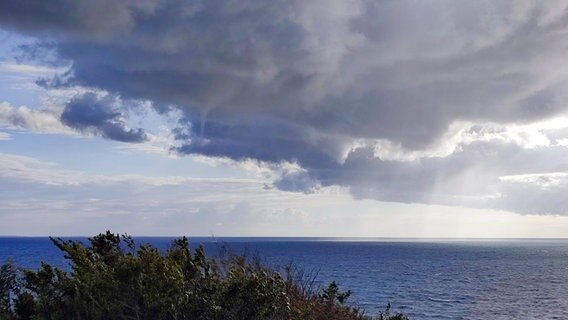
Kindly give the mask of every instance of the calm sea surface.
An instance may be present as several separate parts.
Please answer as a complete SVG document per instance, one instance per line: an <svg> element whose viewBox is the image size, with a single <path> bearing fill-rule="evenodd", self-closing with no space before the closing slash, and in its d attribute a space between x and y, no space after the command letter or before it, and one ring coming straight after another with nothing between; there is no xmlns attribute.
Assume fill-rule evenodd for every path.
<svg viewBox="0 0 568 320"><path fill-rule="evenodd" d="M292 262L305 270L318 273L320 284L335 280L342 286L353 291L353 303L365 308L371 314L389 302L397 309L416 319L568 319L568 241L556 240L438 241L434 240L416 241L376 241L286 238L191 238L193 244L202 243L210 254L215 255L222 241L238 252L246 251L257 254L268 264L283 265ZM68 267L61 254L47 238L0 238L0 263L11 257L20 267L37 268L42 260L66 268ZM172 238L137 238L137 242L150 243L165 249Z"/></svg>

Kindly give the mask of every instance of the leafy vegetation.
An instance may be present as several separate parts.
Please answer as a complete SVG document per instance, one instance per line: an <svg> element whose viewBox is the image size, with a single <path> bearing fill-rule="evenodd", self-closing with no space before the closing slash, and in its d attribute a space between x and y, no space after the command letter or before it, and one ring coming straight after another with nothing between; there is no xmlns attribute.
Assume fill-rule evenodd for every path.
<svg viewBox="0 0 568 320"><path fill-rule="evenodd" d="M9 262L0 267L0 319L12 320L101 319L149 319L252 320L371 320L359 310L346 304L350 295L349 291L342 292L334 281L322 291L313 289L313 282L287 267L279 272L264 266L257 260L237 255L228 255L218 259L208 259L202 246L192 252L186 237L174 241L165 253L150 245L137 246L131 237L116 235L108 231L89 239L89 247L77 241L51 238L54 243L71 263L71 272L66 272L45 263L37 270L20 270ZM390 315L388 308L377 317L381 320L404 320L408 318L400 314Z"/></svg>

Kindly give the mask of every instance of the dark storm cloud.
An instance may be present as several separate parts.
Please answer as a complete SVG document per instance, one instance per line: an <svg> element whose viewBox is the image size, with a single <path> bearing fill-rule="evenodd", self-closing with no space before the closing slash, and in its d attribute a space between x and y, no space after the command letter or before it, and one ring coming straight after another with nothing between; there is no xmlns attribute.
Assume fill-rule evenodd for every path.
<svg viewBox="0 0 568 320"><path fill-rule="evenodd" d="M256 118L250 119L237 119L233 118L230 125L223 121L211 120L201 125L190 125L190 133L181 138L189 141L176 149L179 152L188 154L195 153L216 157L230 156L233 160L244 160L252 158L258 160L271 163L277 163L282 161L297 162L309 167L328 166L336 163L335 154L340 152L339 148L342 144L341 138L328 135L323 135L316 131L297 124L266 118Z"/></svg>
<svg viewBox="0 0 568 320"><path fill-rule="evenodd" d="M80 2L60 0L56 2L2 1L3 24L34 33L46 32L59 40L58 51L60 57L73 62L71 77L53 83L60 85L80 85L99 88L130 98L142 98L191 109L205 119L222 117L230 122L234 115L271 117L354 138L386 138L412 148L420 148L434 142L455 119L491 120L500 122L529 121L557 113L565 108L557 96L567 86L564 79L542 83L555 62L561 58L566 40L558 34L566 24L564 15L547 23L546 7L515 5L521 9L490 2L475 5L441 2L436 6L403 1L399 3L367 1L331 2L278 1L267 3L256 1L88 1Z"/></svg>
<svg viewBox="0 0 568 320"><path fill-rule="evenodd" d="M110 0L92 1L80 1L58 0L46 2L42 1L26 0L21 1L15 0L7 0L0 3L0 18L4 24L16 27L27 32L57 35L58 32L69 32L75 35L84 35L88 37L103 36L127 29L135 23L133 15L153 10L154 1L138 0L114 1Z"/></svg>
<svg viewBox="0 0 568 320"><path fill-rule="evenodd" d="M567 112L568 69L565 65L565 49L568 45L566 2L496 1L378 1L362 0L288 1L221 0L195 1L157 0L135 1L0 1L0 24L16 31L51 39L59 59L72 62L70 73L42 84L48 86L79 86L105 90L124 99L148 99L156 106L177 106L190 120L179 124L177 152L230 158L236 160L253 159L274 163L285 161L298 163L305 171L284 176L274 184L285 190L310 190L319 185L342 185L350 188L357 196L404 202L446 202L451 197L457 204L467 202L461 197L490 193L488 181L497 181L505 169L482 175L471 187L456 186L473 170L482 170L487 160L503 164L502 158L491 158L502 146L493 144L467 152L406 162L380 159L374 150L376 141L388 141L408 152L429 150L439 144L452 125L457 122L512 124L530 123ZM542 168L534 168L541 173L548 162L545 158ZM436 194L449 195L440 200Z"/></svg>
<svg viewBox="0 0 568 320"><path fill-rule="evenodd" d="M124 142L139 143L149 139L142 129L134 129L128 128L121 113L116 111L116 107L114 106L117 102L115 98L107 96L105 97L99 97L93 93L88 93L76 97L66 104L65 108L61 115L61 121L66 125L77 130L84 132L90 132L101 136L108 139Z"/></svg>

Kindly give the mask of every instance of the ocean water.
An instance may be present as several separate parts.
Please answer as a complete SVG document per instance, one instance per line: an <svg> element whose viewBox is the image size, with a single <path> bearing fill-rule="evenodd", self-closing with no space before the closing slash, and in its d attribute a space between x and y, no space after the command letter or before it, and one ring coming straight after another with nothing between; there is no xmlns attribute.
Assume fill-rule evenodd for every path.
<svg viewBox="0 0 568 320"><path fill-rule="evenodd" d="M235 252L245 251L259 256L267 263L273 265L285 265L291 262L308 272L317 273L318 283L323 284L335 279L341 287L352 291L352 302L373 314L390 302L395 310L401 311L415 319L568 319L568 240L486 240L482 241L406 240L349 240L286 238L190 238L193 244L202 243L210 254L215 255L225 243ZM69 267L62 255L47 238L6 238L0 238L0 262L10 258L20 266L28 268L37 268L42 260L65 268ZM166 249L172 238L137 238L137 242L150 243Z"/></svg>

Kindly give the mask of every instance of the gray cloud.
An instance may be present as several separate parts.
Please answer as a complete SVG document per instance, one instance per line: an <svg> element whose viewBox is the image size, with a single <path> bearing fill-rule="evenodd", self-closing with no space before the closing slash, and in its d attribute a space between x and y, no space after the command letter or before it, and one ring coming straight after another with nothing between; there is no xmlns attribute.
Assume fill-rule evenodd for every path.
<svg viewBox="0 0 568 320"><path fill-rule="evenodd" d="M311 177L308 173L300 171L301 172L283 173L282 176L273 183L279 190L288 191L298 191L300 190L308 194L317 192L320 188L319 182Z"/></svg>
<svg viewBox="0 0 568 320"><path fill-rule="evenodd" d="M527 213L567 214L568 204L561 194L568 192L568 186L565 174L568 170L568 148L564 146L542 147L527 149L514 144L497 141L488 141L464 145L461 149L446 157L434 157L408 162L378 160L370 149L360 149L350 154L345 163L335 168L324 170L319 169L308 170L315 181L320 181L325 185L342 185L350 188L353 195L357 198L366 198L411 203L425 203L501 209Z"/></svg>
<svg viewBox="0 0 568 320"><path fill-rule="evenodd" d="M116 110L115 104L117 103L117 99L111 96L99 97L93 93L87 93L76 97L67 103L61 115L61 121L66 125L77 130L96 134L108 139L124 142L143 142L149 140L143 129L134 129L128 128L122 114Z"/></svg>
<svg viewBox="0 0 568 320"><path fill-rule="evenodd" d="M197 1L81 1L59 0L48 5L39 1L1 1L0 24L20 32L51 39L59 59L73 62L68 73L42 83L47 86L81 86L105 90L124 99L149 99L159 108L178 107L188 119L179 123L177 151L183 154L200 154L237 160L254 159L272 163L297 162L306 172L282 177L275 185L286 190L308 190L319 184L348 186L356 196L392 201L477 205L473 200L498 191L512 193L500 196L502 200L517 192L500 184L500 175L566 170L563 166L553 168L545 155L553 151L563 156L565 150L526 150L512 143L456 144L459 148L447 155L409 161L385 160L377 155L377 141L387 141L405 152L426 152L442 143L453 124L461 122L507 125L529 124L567 112L568 69L565 65L566 31L568 27L567 2L503 1L439 1L434 4L416 1L241 1L219 0ZM126 130L113 113L88 109L91 104L75 106L79 110L68 122L80 128L98 128L103 136L119 140L143 140L142 131ZM485 199L482 205L518 209L517 207ZM566 208L557 206L545 212L566 213ZM532 165L520 161L524 156L540 161ZM541 212L536 204L530 212Z"/></svg>

